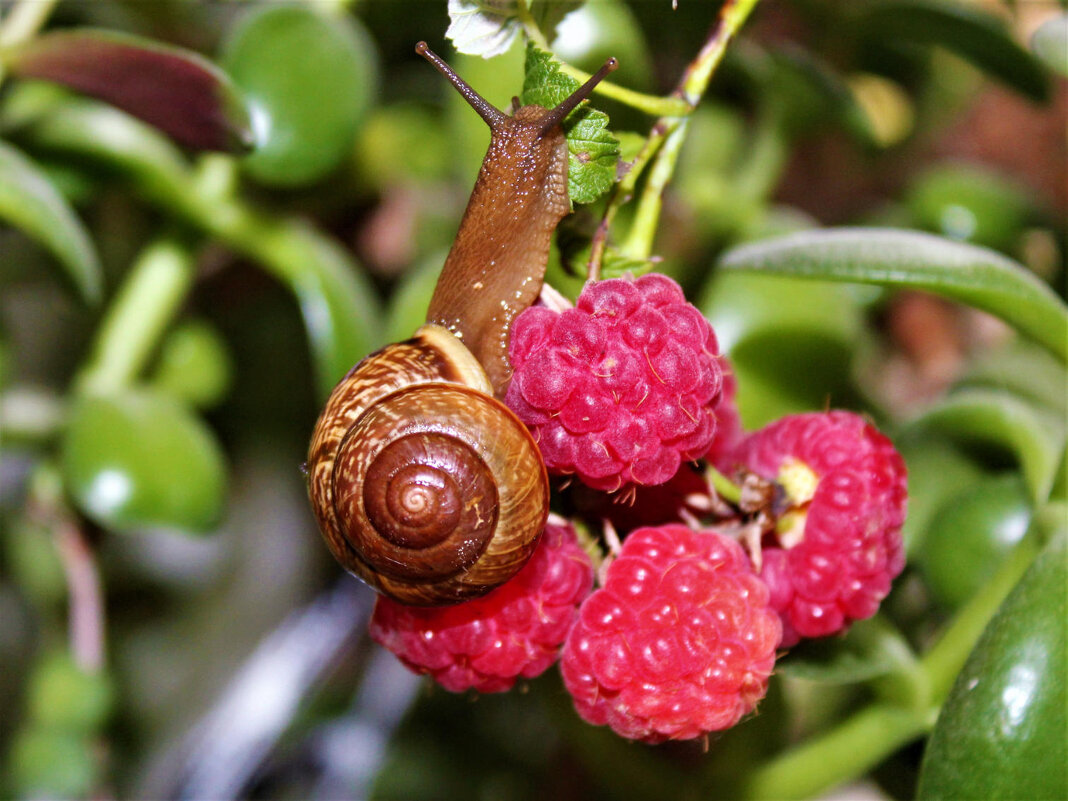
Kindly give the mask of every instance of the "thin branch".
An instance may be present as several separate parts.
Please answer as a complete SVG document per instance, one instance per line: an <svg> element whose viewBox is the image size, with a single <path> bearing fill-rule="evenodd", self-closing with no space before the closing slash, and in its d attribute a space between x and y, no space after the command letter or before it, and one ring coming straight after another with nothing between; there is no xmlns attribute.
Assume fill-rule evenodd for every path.
<svg viewBox="0 0 1068 801"><path fill-rule="evenodd" d="M75 664L85 673L93 674L101 672L105 665L105 613L100 578L94 551L85 537L82 528L71 518L63 518L56 521L53 527L53 535L67 580L69 599L69 634L71 651Z"/></svg>
<svg viewBox="0 0 1068 801"><path fill-rule="evenodd" d="M687 114L689 110L685 101L675 96L657 96L629 89L604 79L595 87L594 93L615 100L652 116L667 116ZM545 52L553 52L549 41L530 13L524 2L517 3L518 16L528 40ZM584 84L592 74L576 68L561 60L560 68L562 72Z"/></svg>
<svg viewBox="0 0 1068 801"><path fill-rule="evenodd" d="M86 537L83 528L63 500L61 480L54 465L43 464L39 467L33 477L26 504L27 516L39 525L50 531L66 578L69 607L68 619L70 648L74 662L84 672L91 674L100 673L105 665L105 610L99 572L94 551Z"/></svg>
<svg viewBox="0 0 1068 801"><path fill-rule="evenodd" d="M7 17L0 26L0 47L14 47L32 38L48 19L59 0L22 0L11 9Z"/></svg>
<svg viewBox="0 0 1068 801"><path fill-rule="evenodd" d="M684 71L672 95L681 105L662 115L652 127L643 147L627 175L617 185L609 201L591 251L589 269L590 275L599 275L607 242L607 230L619 207L630 200L638 180L648 164L652 164L650 179L640 198L633 225L624 248L625 254L632 258L646 258L651 251L660 216L663 192L673 175L684 138L687 121L707 89L712 76L722 60L728 46L760 0L729 0L721 8L717 22L704 45Z"/></svg>
<svg viewBox="0 0 1068 801"><path fill-rule="evenodd" d="M162 238L152 243L143 250L127 275L98 330L90 355L78 379L79 389L93 391L111 391L126 385L138 376L192 287L194 275L193 258L186 248L172 239Z"/></svg>

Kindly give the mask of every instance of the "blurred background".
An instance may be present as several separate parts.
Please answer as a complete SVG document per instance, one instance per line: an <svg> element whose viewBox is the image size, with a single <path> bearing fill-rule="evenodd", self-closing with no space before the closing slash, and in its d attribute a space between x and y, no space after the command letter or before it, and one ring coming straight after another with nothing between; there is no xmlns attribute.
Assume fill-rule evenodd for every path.
<svg viewBox="0 0 1068 801"><path fill-rule="evenodd" d="M188 49L221 66L250 103L261 147L250 156L191 152L122 113L49 83L11 75L0 78L0 682L0 793L11 797L506 799L727 797L747 767L841 718L866 692L851 685L814 687L788 675L774 682L761 714L710 745L636 746L580 723L554 671L505 696L457 697L419 681L366 638L373 595L329 558L309 511L301 465L321 399L351 362L417 327L489 140L484 124L412 49L423 38L489 100L505 108L522 85L523 44L490 61L456 54L444 37L449 21L445 1L361 0L294 3L101 0L50 4L42 32L90 25ZM919 643L985 580L996 557L1024 534L1035 506L1012 448L980 436L934 437L922 417L954 387L1011 386L1063 437L1064 377L1049 356L988 315L924 294L716 273L718 255L735 244L820 226L860 224L918 229L992 248L1024 264L1064 297L1068 100L1063 5L1055 1L765 0L728 53L691 125L665 205L654 253L708 316L736 366L742 421L752 429L784 413L835 406L863 410L893 432L916 480L909 529L911 565L888 604L892 619ZM593 0L575 7L548 36L560 58L589 71L614 54L622 64L613 81L650 94L669 93L715 22L716 2ZM912 797L922 748L910 745L875 767L850 797ZM598 217L586 207L564 225L549 277L567 294L582 286L573 268ZM136 374L122 403L93 409L76 391L120 363ZM628 156L654 120L634 109L596 97ZM980 524L946 521L964 487L981 498ZM992 532L973 550L946 547L939 530ZM70 632L104 646L88 673ZM20 4L0 1L0 47ZM49 187L24 197L26 164ZM100 475L133 493L112 504ZM85 302L93 274L100 274L100 303Z"/></svg>

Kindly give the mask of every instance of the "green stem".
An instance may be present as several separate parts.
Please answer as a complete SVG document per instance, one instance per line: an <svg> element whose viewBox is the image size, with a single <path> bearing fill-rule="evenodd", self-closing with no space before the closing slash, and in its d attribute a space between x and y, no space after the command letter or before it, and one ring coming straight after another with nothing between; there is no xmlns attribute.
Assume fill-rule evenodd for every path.
<svg viewBox="0 0 1068 801"><path fill-rule="evenodd" d="M142 370L164 331L185 299L193 281L194 267L192 257L186 249L172 240L160 240L146 248L135 263L112 303L99 330L88 360L78 380L78 390L94 392L110 392L129 384Z"/></svg>
<svg viewBox="0 0 1068 801"><path fill-rule="evenodd" d="M627 257L638 260L648 259L652 252L663 202L663 194L674 173L678 158L688 128L689 118L674 120L656 155L640 197L631 228L625 241L620 248L621 253Z"/></svg>
<svg viewBox="0 0 1068 801"><path fill-rule="evenodd" d="M691 109L684 100L672 96L664 97L648 94L625 88L604 79L595 87L594 92L627 105L652 116L681 116L689 113ZM540 49L546 52L553 52L550 43L530 13L525 2L519 2L516 7L527 38ZM592 75L561 61L561 71L583 84Z"/></svg>
<svg viewBox="0 0 1068 801"><path fill-rule="evenodd" d="M0 26L0 47L8 48L21 44L34 36L46 22L57 4L59 0L21 0L11 10L8 16Z"/></svg>
<svg viewBox="0 0 1068 801"><path fill-rule="evenodd" d="M940 705L948 694L956 677L981 634L1001 604L1026 571L1040 550L1040 544L1034 534L1028 534L1007 556L997 572L969 602L960 610L937 642L921 659L921 666L929 678L933 701Z"/></svg>
<svg viewBox="0 0 1068 801"><path fill-rule="evenodd" d="M669 126L659 121L652 129L627 171L619 181L614 185L599 226L591 244L591 254L587 269L587 274L590 280L599 280L602 261L607 246L608 234L612 223L620 208L631 199L638 181L648 163L652 161L667 136ZM672 122L677 118L671 118Z"/></svg>
<svg viewBox="0 0 1068 801"><path fill-rule="evenodd" d="M722 60L727 48L760 0L727 0L720 12L720 20L715 32L686 70L676 91L691 107L695 107L705 92L712 76Z"/></svg>
<svg viewBox="0 0 1068 801"><path fill-rule="evenodd" d="M725 500L736 505L741 501L741 487L729 479L714 467L708 464L705 469L705 475L718 495Z"/></svg>
<svg viewBox="0 0 1068 801"><path fill-rule="evenodd" d="M923 734L932 722L927 715L917 710L901 709L889 704L877 704L868 707L845 721L826 734L790 751L756 769L750 776L743 793L745 798L786 800L810 797L868 771L888 754Z"/></svg>
<svg viewBox="0 0 1068 801"><path fill-rule="evenodd" d="M629 200L646 164L652 161L652 172L640 199L633 225L622 248L623 253L632 258L645 259L651 253L662 207L662 195L674 172L685 136L688 119L704 94L716 69L721 62L727 48L760 0L729 0L720 10L719 22L714 32L685 71L671 97L675 105L663 113L654 125L639 156L610 198L602 220L601 233L591 252L589 275L599 274L607 237L607 230L619 207Z"/></svg>
<svg viewBox="0 0 1068 801"><path fill-rule="evenodd" d="M49 530L64 571L67 584L69 611L68 627L71 654L78 667L86 673L97 673L103 670L106 660L106 611L102 586L96 554L79 521L66 504L61 476L57 466L47 461L39 464L32 476L26 502L27 515Z"/></svg>

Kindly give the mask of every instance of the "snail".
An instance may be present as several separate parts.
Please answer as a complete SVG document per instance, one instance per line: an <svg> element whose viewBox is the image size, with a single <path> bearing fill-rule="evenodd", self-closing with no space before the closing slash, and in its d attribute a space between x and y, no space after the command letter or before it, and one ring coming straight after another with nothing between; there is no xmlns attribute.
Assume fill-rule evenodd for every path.
<svg viewBox="0 0 1068 801"><path fill-rule="evenodd" d="M309 493L319 526L332 553L347 570L387 596L415 606L450 604L485 594L514 576L533 552L548 515L549 489L544 463L528 430L501 401L512 373L507 356L510 326L516 315L536 300L542 286L552 233L570 207L567 191L568 149L560 123L617 64L614 59L553 110L514 102L511 116L492 106L460 78L421 41L415 48L446 77L491 128L491 142L429 306L426 324L409 340L389 345L360 361L333 390L316 424L308 454Z"/></svg>

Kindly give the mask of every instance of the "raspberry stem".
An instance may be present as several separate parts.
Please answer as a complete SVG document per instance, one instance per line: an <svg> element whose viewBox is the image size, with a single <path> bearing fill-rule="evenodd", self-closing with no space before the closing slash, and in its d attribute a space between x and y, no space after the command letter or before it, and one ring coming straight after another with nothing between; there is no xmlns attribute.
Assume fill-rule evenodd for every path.
<svg viewBox="0 0 1068 801"><path fill-rule="evenodd" d="M706 479L719 496L734 505L738 505L741 499L742 491L740 486L732 481L719 471L713 465L708 465L705 470Z"/></svg>
<svg viewBox="0 0 1068 801"><path fill-rule="evenodd" d="M550 512L548 522L554 525L569 525L574 529L579 545L590 559L596 575L599 575L605 555L601 540L592 534L588 527L579 519L566 519Z"/></svg>

